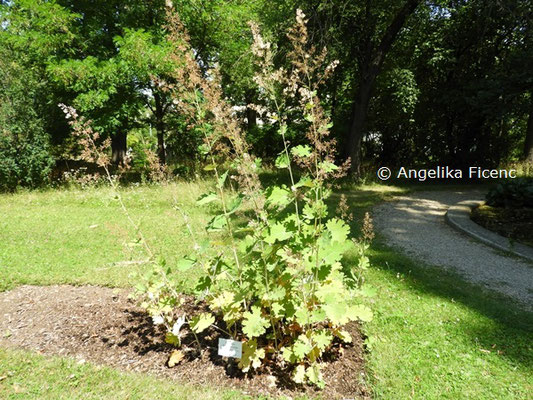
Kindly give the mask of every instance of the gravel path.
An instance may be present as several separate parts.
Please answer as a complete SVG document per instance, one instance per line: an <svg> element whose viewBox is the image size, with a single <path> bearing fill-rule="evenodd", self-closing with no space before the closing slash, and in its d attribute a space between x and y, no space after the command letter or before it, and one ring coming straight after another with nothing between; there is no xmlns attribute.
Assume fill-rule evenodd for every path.
<svg viewBox="0 0 533 400"><path fill-rule="evenodd" d="M525 310L533 311L533 265L526 262L499 254L490 247L472 240L467 236L456 231L445 223L444 216L449 206L461 201L483 199L483 193L476 191L433 191L429 192L419 192L412 195L399 197L398 201L381 204L374 209L374 222L377 230L385 236L388 243L403 250L408 254L427 263L457 272L469 281L509 296L524 305Z"/></svg>

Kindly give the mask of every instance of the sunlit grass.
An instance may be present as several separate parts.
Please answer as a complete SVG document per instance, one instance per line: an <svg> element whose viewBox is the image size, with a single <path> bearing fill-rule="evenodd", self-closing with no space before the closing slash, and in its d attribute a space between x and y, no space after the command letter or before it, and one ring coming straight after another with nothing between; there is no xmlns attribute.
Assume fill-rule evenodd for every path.
<svg viewBox="0 0 533 400"><path fill-rule="evenodd" d="M8 350L0 348L0 399L33 399L37 400L80 399L99 399L172 400L201 399L211 400L227 399L246 399L250 398L236 391L214 387L196 386L143 374L120 372L111 368L82 364L70 359L55 357L45 357L24 351L16 350Z"/></svg>
<svg viewBox="0 0 533 400"><path fill-rule="evenodd" d="M21 284L51 284L55 283L92 284L111 286L127 286L131 284L130 275L143 267L138 262L146 258L135 244L136 234L129 224L111 190L107 188L85 190L62 190L0 195L0 291ZM132 218L140 224L141 230L156 253L163 253L169 264L175 263L177 259L190 250L190 240L181 215L173 209L174 202L179 203L187 214L193 227L198 229L200 234L208 216L194 205L194 200L205 190L206 182L173 184L166 187L144 187L123 189L123 196Z"/></svg>

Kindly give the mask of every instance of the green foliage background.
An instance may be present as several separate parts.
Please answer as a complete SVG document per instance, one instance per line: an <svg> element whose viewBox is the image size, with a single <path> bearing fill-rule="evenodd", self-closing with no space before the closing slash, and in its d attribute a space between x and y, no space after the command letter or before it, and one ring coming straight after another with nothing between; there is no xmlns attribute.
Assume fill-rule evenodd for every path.
<svg viewBox="0 0 533 400"><path fill-rule="evenodd" d="M223 90L244 127L255 154L271 162L283 148L272 121L246 108L251 103L268 107L254 78L249 21L256 21L278 52L275 65L287 67L289 46L285 33L298 7L309 17L309 29L314 47L328 47L328 61L336 59L340 62L332 79L319 89L333 123L332 131L339 143L339 160L353 150L349 145L358 95L380 46L403 7L411 3L416 5L402 23L377 72L365 111L361 155L368 170L376 164L397 165L428 165L447 164L455 168L478 163L488 168L525 158L533 144L533 35L531 2L500 0L458 2L450 0L430 2L410 0L349 1L177 0L173 3L188 31L195 56L204 74L216 65L220 68ZM34 186L47 182L51 168L79 156L69 146L67 125L56 104L63 103L77 107L103 136L113 138L115 155L122 157L131 146L126 137L132 132L152 132L153 138L135 143L149 143L160 155L165 148L168 163L174 171L191 175L203 161L196 148L200 138L183 117L175 115L175 107L159 84L171 82L170 71L177 66L167 61L171 47L166 38L165 1L130 1L14 0L0 4L0 50L3 66L2 123L3 187ZM302 142L301 121L294 117L288 123L288 134L295 145ZM135 164L144 168L141 156Z"/></svg>

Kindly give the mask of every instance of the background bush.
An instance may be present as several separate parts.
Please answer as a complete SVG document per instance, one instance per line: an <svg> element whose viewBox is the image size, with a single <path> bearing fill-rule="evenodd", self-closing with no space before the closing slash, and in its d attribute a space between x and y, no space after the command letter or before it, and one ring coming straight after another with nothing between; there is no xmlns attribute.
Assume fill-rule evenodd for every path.
<svg viewBox="0 0 533 400"><path fill-rule="evenodd" d="M533 178L518 178L511 180L505 181L499 184L494 188L490 190L486 197L487 203L488 205L498 207L533 207Z"/></svg>
<svg viewBox="0 0 533 400"><path fill-rule="evenodd" d="M43 127L44 123L38 114L36 100L39 96L39 84L29 73L15 63L2 62L0 70L0 190L14 190L17 186L30 187L35 187L48 182L54 160L50 153L49 139Z"/></svg>

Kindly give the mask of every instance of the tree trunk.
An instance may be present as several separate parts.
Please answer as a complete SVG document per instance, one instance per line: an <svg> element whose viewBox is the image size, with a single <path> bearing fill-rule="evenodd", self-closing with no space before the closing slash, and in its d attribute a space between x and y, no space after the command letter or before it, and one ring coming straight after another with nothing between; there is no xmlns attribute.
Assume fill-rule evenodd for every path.
<svg viewBox="0 0 533 400"><path fill-rule="evenodd" d="M363 79L360 83L356 96L352 111L352 122L350 128L347 144L348 157L351 159L351 171L355 176L359 177L361 172L360 169L362 159L361 154L361 144L364 132L364 125L366 120L371 93L373 85L373 80L367 79Z"/></svg>
<svg viewBox="0 0 533 400"><path fill-rule="evenodd" d="M113 164L118 165L123 164L126 155L127 149L127 131L118 131L112 138L111 144L112 152L112 160Z"/></svg>
<svg viewBox="0 0 533 400"><path fill-rule="evenodd" d="M248 132L252 131L256 126L257 124L257 111L249 107L246 108L247 128Z"/></svg>
<svg viewBox="0 0 533 400"><path fill-rule="evenodd" d="M361 157L361 144L364 133L364 128L367 116L372 91L377 77L382 67L386 55L389 51L403 25L407 19L415 10L421 0L407 0L403 7L399 10L385 32L378 47L374 50L372 50L366 60L361 64L361 71L359 75L359 83L354 102L352 112L352 122L348 133L347 148L347 154L351 159L351 171L356 177L360 177Z"/></svg>
<svg viewBox="0 0 533 400"><path fill-rule="evenodd" d="M527 124L525 141L524 152L524 160L533 163L533 95L532 95L529 115Z"/></svg>
<svg viewBox="0 0 533 400"><path fill-rule="evenodd" d="M164 131L160 128L162 127L157 127L157 132L158 152L157 151L158 155L159 162L162 166L166 164L166 152L164 140Z"/></svg>
<svg viewBox="0 0 533 400"><path fill-rule="evenodd" d="M254 93L251 91L247 91L245 99L247 105L246 107L245 114L247 121L247 131L250 132L257 126L257 114L256 110L251 107L250 106L250 105L255 103L254 97Z"/></svg>
<svg viewBox="0 0 533 400"><path fill-rule="evenodd" d="M161 97L159 93L155 92L154 94L155 106L155 125L157 133L157 152L160 164L165 166L166 162L165 132L166 129L164 121L165 108L162 101Z"/></svg>

